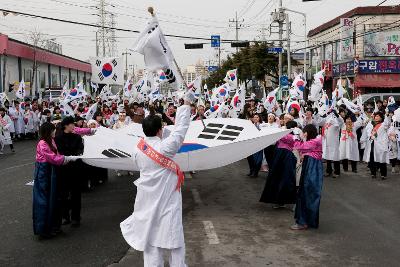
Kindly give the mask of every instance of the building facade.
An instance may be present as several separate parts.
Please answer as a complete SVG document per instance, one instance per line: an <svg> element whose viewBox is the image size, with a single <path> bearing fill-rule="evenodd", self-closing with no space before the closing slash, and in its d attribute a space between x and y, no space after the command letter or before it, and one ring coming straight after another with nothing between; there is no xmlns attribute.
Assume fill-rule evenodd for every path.
<svg viewBox="0 0 400 267"><path fill-rule="evenodd" d="M312 79L312 75L324 67L326 70L326 89L329 94L336 86L339 79L346 86L349 97L353 97L359 93L377 93L400 92L400 6L375 6L371 7L358 7L308 32L308 41L311 48L309 59L311 67L308 79Z"/></svg>
<svg viewBox="0 0 400 267"><path fill-rule="evenodd" d="M43 93L46 89L61 88L67 82L70 88L75 86L78 82L83 82L86 88L90 88L91 68L91 64L86 62L49 51L44 49L36 48L29 44L18 41L10 38L6 35L0 34L0 92L6 92L12 100L13 99L19 83L22 79L26 84L26 96L32 95L37 96ZM33 75L34 62L36 62L36 68L35 75Z"/></svg>

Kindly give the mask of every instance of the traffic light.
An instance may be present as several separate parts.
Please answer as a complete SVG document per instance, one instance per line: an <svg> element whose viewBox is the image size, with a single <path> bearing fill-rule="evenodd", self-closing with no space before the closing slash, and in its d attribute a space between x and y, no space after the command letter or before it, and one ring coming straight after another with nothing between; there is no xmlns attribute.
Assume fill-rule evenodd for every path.
<svg viewBox="0 0 400 267"><path fill-rule="evenodd" d="M203 43L195 43L193 44L185 44L185 49L203 49Z"/></svg>
<svg viewBox="0 0 400 267"><path fill-rule="evenodd" d="M250 43L247 41L245 42L233 42L231 43L231 47L239 47L237 48L249 47Z"/></svg>

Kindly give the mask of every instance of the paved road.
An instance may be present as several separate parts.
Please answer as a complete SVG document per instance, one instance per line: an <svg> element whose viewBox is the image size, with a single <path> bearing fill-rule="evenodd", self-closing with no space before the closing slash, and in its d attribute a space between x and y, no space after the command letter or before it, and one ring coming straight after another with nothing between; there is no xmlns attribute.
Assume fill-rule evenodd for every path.
<svg viewBox="0 0 400 267"><path fill-rule="evenodd" d="M274 210L268 205L257 202L265 182L265 176L254 179L246 177L247 163L243 161L224 168L199 172L186 180L183 193L184 209L184 225L187 250L187 262L189 266L393 266L398 266L399 261L400 233L399 227L400 217L400 175L389 175L388 181L372 180L368 174L364 165L360 165L358 174L343 174L339 179L325 178L320 218L320 229L301 232L294 232L288 229L293 222L291 209ZM17 143L18 153L13 157L0 156L0 233L2 242L0 244L0 266L104 266L111 264L115 267L134 266L142 267L142 254L131 250L121 259L128 249L119 232L119 222L131 213L133 206L134 190L129 177L116 178L112 176L108 183L85 195L83 201L83 226L77 230L67 228L63 237L48 241L38 241L32 236L31 215L31 188L24 185L31 177L32 165L28 165L33 154L33 143ZM20 167L11 166L24 165Z"/></svg>
<svg viewBox="0 0 400 267"><path fill-rule="evenodd" d="M80 228L74 229L67 227L63 227L65 234L52 240L39 241L33 234L32 225L32 187L24 185L31 180L33 175L33 165L35 142L25 141L15 143L17 152L12 155L0 155L0 266L106 266L114 262L118 262L125 254L128 248L119 231L119 224L133 209L133 202L135 195L135 189L132 183L133 179L129 176L117 178L112 171L108 183L97 187L91 192L83 194L82 207L82 224Z"/></svg>

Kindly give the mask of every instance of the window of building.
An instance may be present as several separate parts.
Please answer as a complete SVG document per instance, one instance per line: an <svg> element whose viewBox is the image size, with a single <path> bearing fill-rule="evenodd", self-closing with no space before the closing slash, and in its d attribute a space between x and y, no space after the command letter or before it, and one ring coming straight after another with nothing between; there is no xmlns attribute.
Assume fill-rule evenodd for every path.
<svg viewBox="0 0 400 267"><path fill-rule="evenodd" d="M40 88L45 88L46 86L46 72L39 72L39 76Z"/></svg>
<svg viewBox="0 0 400 267"><path fill-rule="evenodd" d="M31 82L32 80L32 69L24 69L24 77L23 77L25 82Z"/></svg>
<svg viewBox="0 0 400 267"><path fill-rule="evenodd" d="M59 86L59 79L58 81L59 75L56 73L52 73L51 76L51 85L52 87L56 87Z"/></svg>
<svg viewBox="0 0 400 267"><path fill-rule="evenodd" d="M64 85L68 80L68 76L66 74L62 74L61 79L61 86L65 86Z"/></svg>

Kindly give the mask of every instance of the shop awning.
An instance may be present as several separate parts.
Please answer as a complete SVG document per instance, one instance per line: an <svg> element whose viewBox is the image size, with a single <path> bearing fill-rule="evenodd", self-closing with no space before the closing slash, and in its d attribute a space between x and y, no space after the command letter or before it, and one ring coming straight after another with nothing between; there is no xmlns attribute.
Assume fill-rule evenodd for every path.
<svg viewBox="0 0 400 267"><path fill-rule="evenodd" d="M400 74L358 74L355 79L355 86L358 88L372 87L379 88L400 88Z"/></svg>

